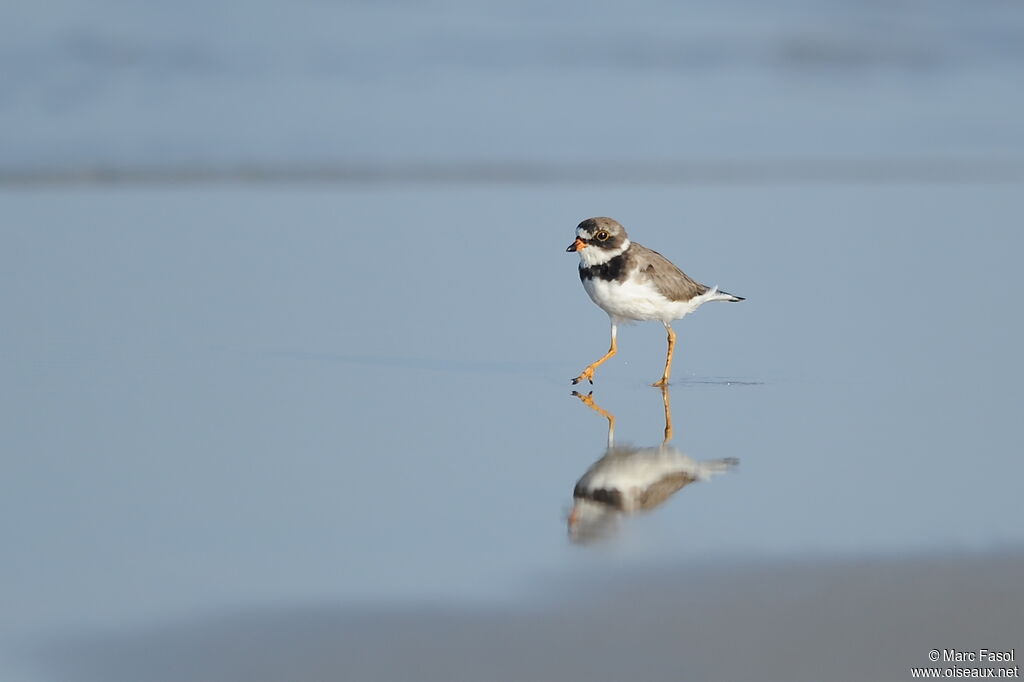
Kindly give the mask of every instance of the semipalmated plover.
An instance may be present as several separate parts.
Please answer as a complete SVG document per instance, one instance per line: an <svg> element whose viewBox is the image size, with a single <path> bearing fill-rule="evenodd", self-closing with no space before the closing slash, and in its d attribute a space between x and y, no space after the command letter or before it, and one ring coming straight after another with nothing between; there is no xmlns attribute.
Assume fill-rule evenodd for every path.
<svg viewBox="0 0 1024 682"><path fill-rule="evenodd" d="M734 469L738 463L737 458L697 461L668 444L673 434L668 389L662 386L665 411L665 436L660 446L644 447L616 445L614 441L614 416L595 404L591 395L574 394L589 407L608 419L608 442L605 454L586 471L576 484L573 493L573 505L568 517L568 528L571 541L583 543L607 537L617 526L620 518L650 511L661 505L685 486Z"/></svg>
<svg viewBox="0 0 1024 682"><path fill-rule="evenodd" d="M623 322L657 320L663 323L668 334L668 350L663 376L654 386L668 385L676 336L670 323L687 315L708 301L742 302L742 298L696 282L661 254L631 241L622 225L611 218L595 217L583 221L576 228L576 239L565 251L578 252L580 257L579 276L590 298L609 315L611 326L611 342L609 352L587 367L571 383L576 384L585 379L593 383L594 370L617 353L617 326Z"/></svg>

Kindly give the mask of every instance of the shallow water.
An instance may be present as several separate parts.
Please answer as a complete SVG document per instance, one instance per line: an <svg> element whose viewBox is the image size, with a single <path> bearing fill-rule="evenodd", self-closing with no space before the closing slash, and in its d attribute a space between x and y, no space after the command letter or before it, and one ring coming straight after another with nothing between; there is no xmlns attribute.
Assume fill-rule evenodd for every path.
<svg viewBox="0 0 1024 682"><path fill-rule="evenodd" d="M54 638L142 629L260 609L312 604L512 606L548 603L562 581L615 579L624 572L691 566L726 568L763 560L800 562L1018 548L1024 541L1020 520L1022 327L1012 303L1022 292L1015 270L1022 202L1019 185L946 185L684 188L535 187L160 189L6 192L2 200L15 225L5 228L1 283L4 460L2 534L10 555L0 568L4 607L0 627L13 662ZM671 399L675 446L696 460L739 458L738 471L686 487L649 515L622 519L615 537L582 548L569 542L565 526L574 483L605 451L607 421L572 396L569 379L607 348L607 318L588 301L576 275L576 256L563 253L577 221L588 214L614 213L640 242L662 251L696 278L748 297L740 304L709 304L681 322ZM660 375L665 332L650 323L620 330L620 354L598 371L592 397L616 418L616 442L654 447L665 434L662 395L648 384Z"/></svg>
<svg viewBox="0 0 1024 682"><path fill-rule="evenodd" d="M1024 6L1015 2L864 3L847 0L604 3L251 3L127 4L113 0L62 0L0 7L0 208L0 545L0 678L21 680L488 679L905 679L930 648L1021 646L1021 410L1024 381L1018 266L1024 210ZM748 298L740 304L710 304L682 322L671 390L672 445L695 463L738 459L736 469L685 486L648 514L623 516L599 542L573 543L566 529L575 482L607 452L607 420L574 397L568 380L607 349L608 320L585 296L566 246L581 218L610 214L697 279ZM664 398L656 388L666 348L660 324L621 328L619 355L599 370L591 399L616 420L616 443L648 453L665 438Z"/></svg>

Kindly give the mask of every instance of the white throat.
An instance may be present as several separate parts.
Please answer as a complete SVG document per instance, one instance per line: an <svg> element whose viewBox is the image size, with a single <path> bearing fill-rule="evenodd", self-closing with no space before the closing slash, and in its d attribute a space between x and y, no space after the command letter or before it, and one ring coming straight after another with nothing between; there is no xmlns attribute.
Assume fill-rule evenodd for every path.
<svg viewBox="0 0 1024 682"><path fill-rule="evenodd" d="M629 239L625 239L620 247L616 249L604 249L593 246L586 246L578 252L581 260L581 264L586 267L601 265L622 254L629 248L630 244Z"/></svg>

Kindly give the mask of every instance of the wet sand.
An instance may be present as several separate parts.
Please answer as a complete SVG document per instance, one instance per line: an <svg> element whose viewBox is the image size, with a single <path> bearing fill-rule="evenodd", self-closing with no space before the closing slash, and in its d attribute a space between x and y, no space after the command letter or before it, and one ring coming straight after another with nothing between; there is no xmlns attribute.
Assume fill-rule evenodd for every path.
<svg viewBox="0 0 1024 682"><path fill-rule="evenodd" d="M970 554L936 554L906 558L839 558L695 567L676 565L650 572L626 572L610 581L581 579L573 585L550 584L544 606L527 608L436 605L347 607L325 604L257 609L156 626L144 630L67 638L35 652L54 679L88 682L182 682L366 680L580 680L910 680L910 666L927 666L930 649L1021 649L1024 636L1024 592L1020 590L1024 551Z"/></svg>

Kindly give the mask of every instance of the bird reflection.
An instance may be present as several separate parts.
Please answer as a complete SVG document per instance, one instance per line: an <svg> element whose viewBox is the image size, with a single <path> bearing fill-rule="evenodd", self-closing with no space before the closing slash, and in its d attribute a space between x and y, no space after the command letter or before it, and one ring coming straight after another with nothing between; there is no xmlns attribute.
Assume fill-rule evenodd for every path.
<svg viewBox="0 0 1024 682"><path fill-rule="evenodd" d="M684 487L696 481L706 480L717 474L729 471L739 463L735 458L699 461L691 458L669 445L673 432L669 388L662 387L665 421L664 435L660 446L640 447L614 444L615 417L594 402L592 395L573 392L584 404L608 420L607 448L605 454L588 469L575 485L573 505L568 518L569 537L573 542L586 543L607 537L616 531L620 517L646 512L655 509Z"/></svg>

